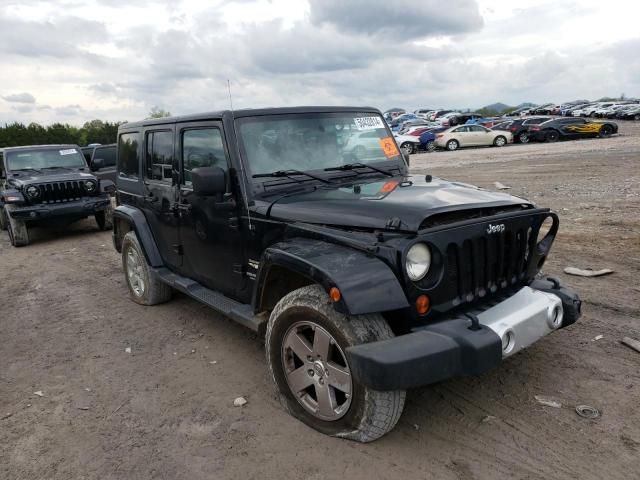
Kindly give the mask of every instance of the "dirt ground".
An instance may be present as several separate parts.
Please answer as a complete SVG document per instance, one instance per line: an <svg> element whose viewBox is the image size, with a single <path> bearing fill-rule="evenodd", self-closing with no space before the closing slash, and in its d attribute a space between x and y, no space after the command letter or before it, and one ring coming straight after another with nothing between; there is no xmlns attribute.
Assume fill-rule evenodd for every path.
<svg viewBox="0 0 640 480"><path fill-rule="evenodd" d="M180 294L170 303L155 307L140 307L128 299L119 257L112 247L109 232L97 232L93 221L81 222L66 234L39 230L32 246L13 250L3 232L0 238L0 479L301 479L494 479L628 479L640 476L640 354L619 343L624 336L640 338L640 124L624 123L619 137L544 145L536 144L413 155L412 170L493 188L496 181L511 187L510 191L556 210L561 217L561 230L545 269L579 292L584 301L584 316L578 323L544 339L481 377L457 379L409 392L405 413L394 431L375 443L364 445L323 436L290 417L279 404L267 372L261 338ZM613 275L586 279L563 274L564 266L614 269ZM601 417L591 421L578 416L573 408L580 403L599 408ZM561 409L538 404L535 395L548 396L562 404ZM233 399L242 395L249 401L244 407L233 407Z"/></svg>

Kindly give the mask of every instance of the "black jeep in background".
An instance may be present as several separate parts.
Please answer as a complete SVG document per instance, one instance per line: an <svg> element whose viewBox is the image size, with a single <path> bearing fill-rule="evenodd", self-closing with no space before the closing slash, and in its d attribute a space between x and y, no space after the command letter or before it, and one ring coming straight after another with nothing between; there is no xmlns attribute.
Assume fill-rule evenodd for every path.
<svg viewBox="0 0 640 480"><path fill-rule="evenodd" d="M403 409L406 389L441 381L454 376L479 374L552 332L572 324L580 317L580 299L554 279L536 279L558 231L558 216L524 199L434 177L408 174L407 164L379 110L359 107L299 107L293 108L228 111L123 124L118 130L118 206L114 212L113 244L120 254L131 299L147 306L170 300L173 289L184 293L256 331L265 338L267 365L284 403L294 416L323 433L365 442L377 439L395 426Z"/></svg>
<svg viewBox="0 0 640 480"><path fill-rule="evenodd" d="M86 146L81 149L84 156L90 169L97 178L101 180L110 180L115 184L117 175L116 168L116 144Z"/></svg>
<svg viewBox="0 0 640 480"><path fill-rule="evenodd" d="M75 145L44 145L42 146L25 146L0 149L0 229L7 230L12 245L17 247L29 244L28 227L34 225L67 224L94 215L100 230L112 229L112 209L109 194L114 188L113 182L101 181L88 171L87 165L79 147Z"/></svg>

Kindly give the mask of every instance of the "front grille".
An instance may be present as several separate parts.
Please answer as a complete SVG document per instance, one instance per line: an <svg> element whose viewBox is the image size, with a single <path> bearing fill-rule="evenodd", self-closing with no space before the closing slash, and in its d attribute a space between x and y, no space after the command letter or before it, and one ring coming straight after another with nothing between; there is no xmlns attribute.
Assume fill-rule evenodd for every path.
<svg viewBox="0 0 640 480"><path fill-rule="evenodd" d="M52 182L44 184L33 185L40 190L40 195L36 198L30 197L31 203L42 203L46 204L61 203L80 200L83 197L89 196L82 181L62 181L60 182Z"/></svg>
<svg viewBox="0 0 640 480"><path fill-rule="evenodd" d="M516 229L449 243L446 249L443 283L450 292L457 292L457 298L453 303L469 302L517 284L523 281L527 275L529 250L528 245L532 229L519 228Z"/></svg>

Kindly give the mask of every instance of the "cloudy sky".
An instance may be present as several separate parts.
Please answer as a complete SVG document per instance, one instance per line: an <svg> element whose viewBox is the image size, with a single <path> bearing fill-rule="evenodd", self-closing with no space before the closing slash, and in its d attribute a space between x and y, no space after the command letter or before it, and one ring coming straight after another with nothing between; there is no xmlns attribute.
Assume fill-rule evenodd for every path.
<svg viewBox="0 0 640 480"><path fill-rule="evenodd" d="M131 120L143 119L154 105L181 114L228 108L227 79L231 82L234 108L312 104L364 104L379 107L478 107L498 101L508 103L556 101L617 95L640 96L640 2L617 0L446 0L54 0L0 0L0 123L13 121L49 123L59 121L80 125L89 119Z"/></svg>

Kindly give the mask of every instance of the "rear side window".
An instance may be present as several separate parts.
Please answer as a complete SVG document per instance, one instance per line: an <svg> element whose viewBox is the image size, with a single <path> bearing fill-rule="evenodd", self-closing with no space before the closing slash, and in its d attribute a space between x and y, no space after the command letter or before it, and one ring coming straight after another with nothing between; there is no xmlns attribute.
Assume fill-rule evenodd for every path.
<svg viewBox="0 0 640 480"><path fill-rule="evenodd" d="M172 182L173 163L173 131L153 131L146 134L146 178L159 181L170 183Z"/></svg>
<svg viewBox="0 0 640 480"><path fill-rule="evenodd" d="M110 147L96 148L93 155L93 159L104 159L104 167L112 167L116 165L116 149L115 145Z"/></svg>
<svg viewBox="0 0 640 480"><path fill-rule="evenodd" d="M139 143L139 136L138 132L133 132L131 133L125 133L120 135L118 145L118 155L117 153L119 177L137 179L139 175L139 165L138 161Z"/></svg>

